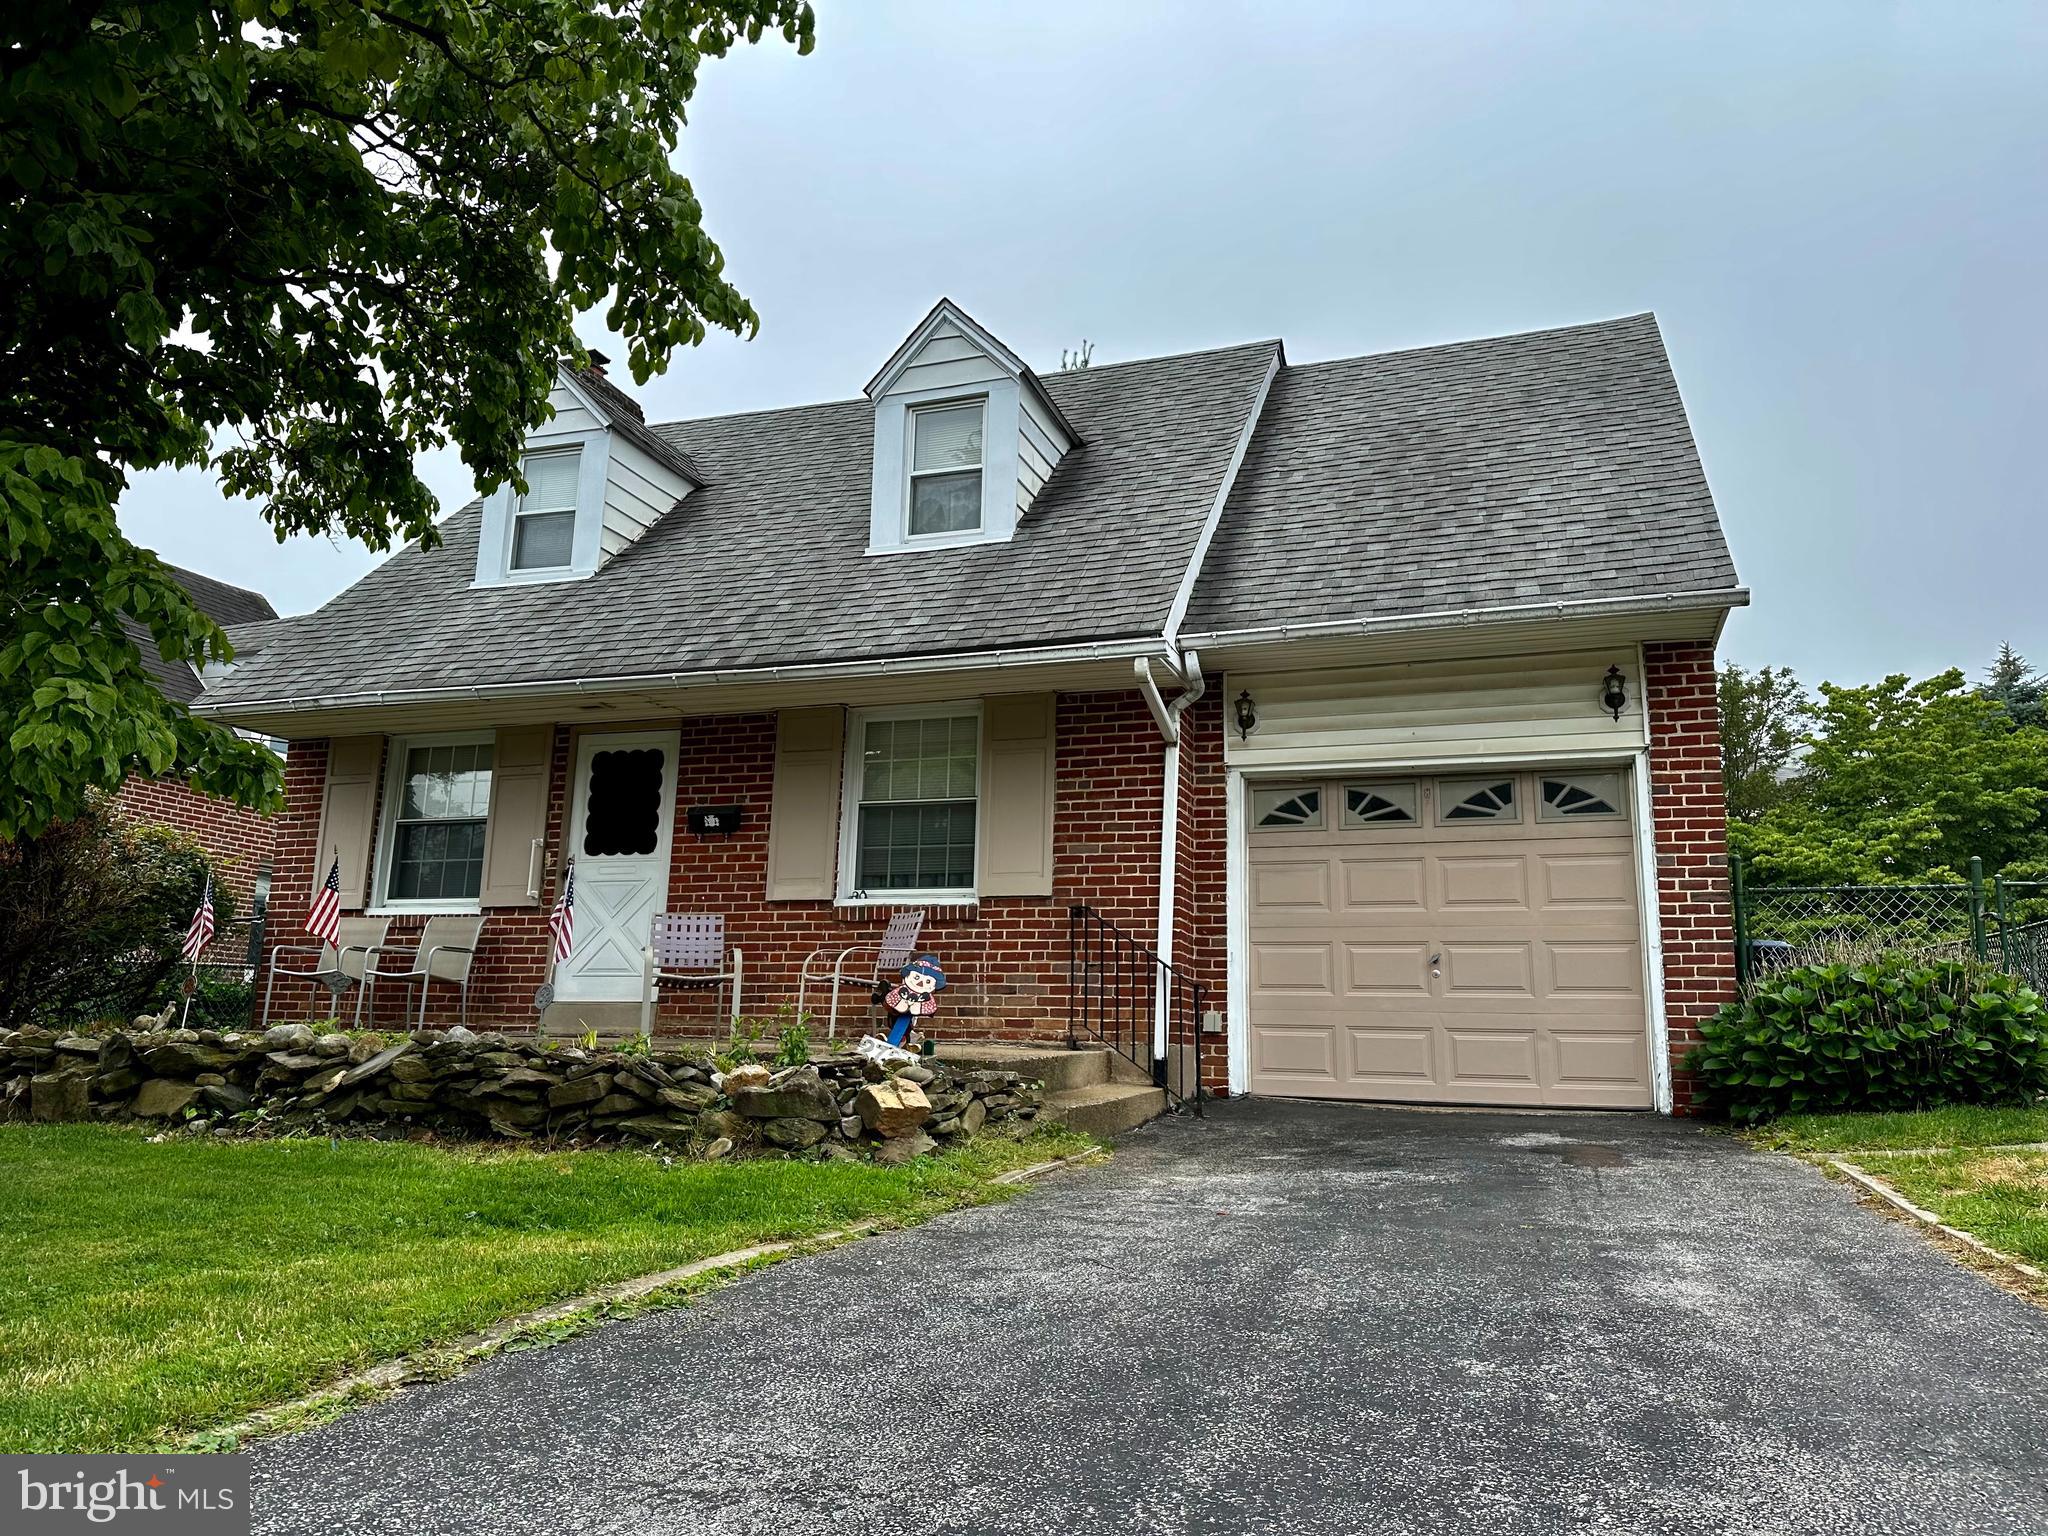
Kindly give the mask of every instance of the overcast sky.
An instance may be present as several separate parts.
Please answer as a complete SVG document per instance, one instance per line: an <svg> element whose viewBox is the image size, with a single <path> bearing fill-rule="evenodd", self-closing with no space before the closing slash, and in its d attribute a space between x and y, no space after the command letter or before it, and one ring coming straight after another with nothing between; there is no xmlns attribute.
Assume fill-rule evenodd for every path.
<svg viewBox="0 0 2048 1536"><path fill-rule="evenodd" d="M764 318L754 342L715 338L639 392L652 420L852 396L939 294L949 294L1043 371L1085 336L1102 362L1278 335L1298 362L1656 311L1753 608L1731 621L1723 653L1746 664L1790 663L1810 682L1984 665L2002 639L2048 666L2048 538L2038 444L2048 423L2048 4L1627 4L1071 5L894 5L819 1L818 49L806 59L776 41L707 64L682 153L736 279ZM172 560L266 592L283 613L315 608L376 562L366 550L299 538L279 547L251 506L226 504L203 473L144 476L122 508L130 533ZM452 510L472 493L452 457L424 467Z"/></svg>

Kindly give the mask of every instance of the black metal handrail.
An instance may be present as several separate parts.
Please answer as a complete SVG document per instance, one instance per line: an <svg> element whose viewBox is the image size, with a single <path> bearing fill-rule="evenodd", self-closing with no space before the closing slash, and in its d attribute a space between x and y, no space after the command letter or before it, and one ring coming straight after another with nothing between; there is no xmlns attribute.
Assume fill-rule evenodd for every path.
<svg viewBox="0 0 2048 1536"><path fill-rule="evenodd" d="M1198 1117L1202 1112L1203 1094L1200 1071L1201 1031L1207 989L1088 906L1076 905L1069 908L1069 1047L1100 1044L1147 1073L1175 1110L1190 1106Z"/></svg>

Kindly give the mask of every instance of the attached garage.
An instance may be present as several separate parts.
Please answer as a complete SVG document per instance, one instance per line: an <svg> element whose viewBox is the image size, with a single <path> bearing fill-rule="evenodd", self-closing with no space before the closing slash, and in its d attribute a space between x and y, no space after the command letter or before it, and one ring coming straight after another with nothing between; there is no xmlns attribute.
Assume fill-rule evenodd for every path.
<svg viewBox="0 0 2048 1536"><path fill-rule="evenodd" d="M1437 773L1375 772L1255 779L1246 785L1241 853L1251 1092L1305 1097L1520 1106L1648 1108L1654 1100L1631 766L1491 769L1476 763Z"/></svg>

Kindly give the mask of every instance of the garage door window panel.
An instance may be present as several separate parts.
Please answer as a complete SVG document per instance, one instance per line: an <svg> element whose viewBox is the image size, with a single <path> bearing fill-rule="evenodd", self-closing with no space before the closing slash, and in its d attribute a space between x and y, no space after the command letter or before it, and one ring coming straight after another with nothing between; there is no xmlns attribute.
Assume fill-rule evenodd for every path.
<svg viewBox="0 0 2048 1536"><path fill-rule="evenodd" d="M1521 820L1516 779L1509 777L1489 777L1477 779L1448 779L1439 781L1437 799L1440 824L1484 822L1513 825Z"/></svg>
<svg viewBox="0 0 2048 1536"><path fill-rule="evenodd" d="M1621 788L1621 775L1617 772L1568 775L1538 775L1539 796L1538 821L1574 821L1592 819L1623 819L1625 802Z"/></svg>
<svg viewBox="0 0 2048 1536"><path fill-rule="evenodd" d="M1316 830L1323 826L1322 791L1320 787L1286 786L1256 789L1252 793L1252 824L1263 830Z"/></svg>
<svg viewBox="0 0 2048 1536"><path fill-rule="evenodd" d="M1418 821L1419 786L1413 782L1392 783L1351 784L1343 787L1344 824L1352 827L1367 826L1412 825Z"/></svg>

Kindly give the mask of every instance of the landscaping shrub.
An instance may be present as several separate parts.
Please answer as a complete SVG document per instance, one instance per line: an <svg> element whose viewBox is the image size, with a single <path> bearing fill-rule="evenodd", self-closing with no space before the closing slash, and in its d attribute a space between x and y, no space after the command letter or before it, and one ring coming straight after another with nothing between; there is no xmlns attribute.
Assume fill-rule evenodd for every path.
<svg viewBox="0 0 2048 1536"><path fill-rule="evenodd" d="M85 816L52 825L36 836L0 844L0 1026L32 1022L69 1023L116 1017L124 1020L162 994L206 878L207 857L195 839L169 828L130 826L104 798L94 797ZM215 888L216 926L225 927L233 915L227 894Z"/></svg>
<svg viewBox="0 0 2048 1536"><path fill-rule="evenodd" d="M2041 997L2017 979L1972 962L1894 955L1859 964L1806 965L1772 973L1709 1021L1688 1060L1706 1105L1744 1123L1800 1112L1914 1110L1952 1104L1993 1105L2027 1104L2048 1094L2048 1016Z"/></svg>

